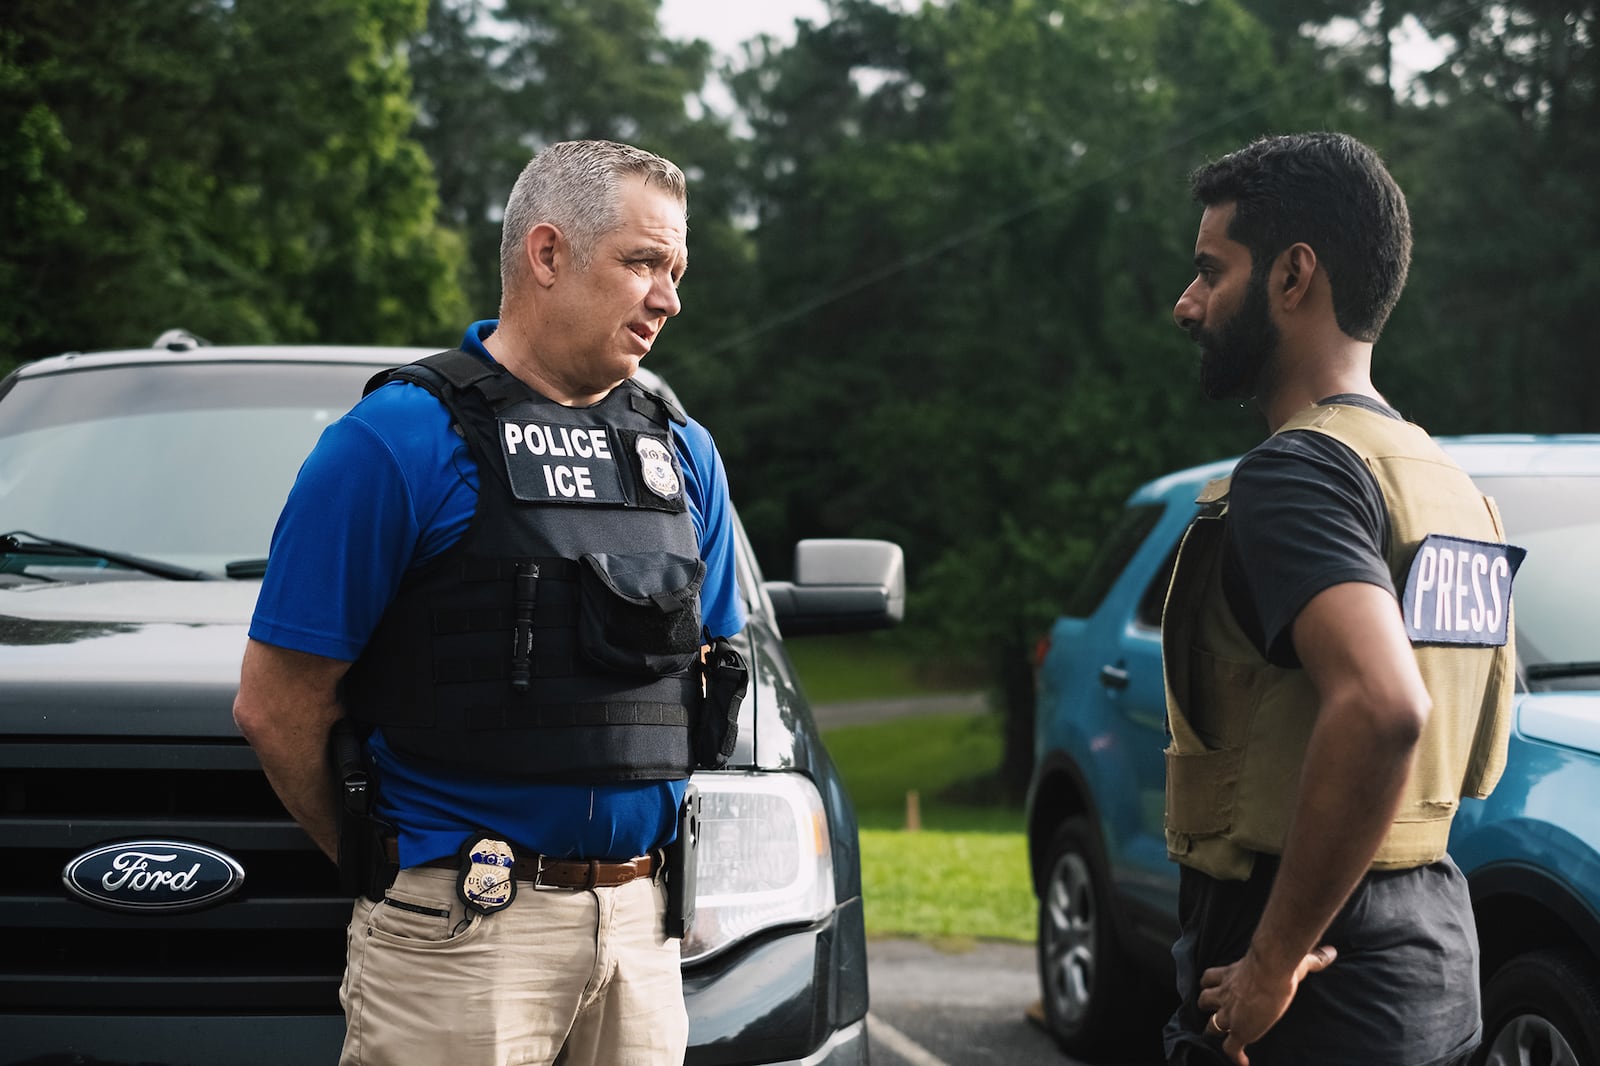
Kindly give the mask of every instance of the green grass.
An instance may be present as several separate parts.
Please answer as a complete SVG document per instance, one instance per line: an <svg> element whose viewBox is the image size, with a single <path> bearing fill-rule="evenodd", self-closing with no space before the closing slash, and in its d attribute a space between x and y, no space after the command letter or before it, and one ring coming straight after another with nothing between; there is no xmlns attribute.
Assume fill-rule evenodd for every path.
<svg viewBox="0 0 1600 1066"><path fill-rule="evenodd" d="M1001 752L1000 720L998 715L953 713L899 718L880 723L835 727L823 734L830 753L842 772L863 828L898 829L905 827L908 790L918 792L923 828L1004 832L1021 829L1021 812L994 805L959 803L953 795L972 791L967 783L992 773L999 763Z"/></svg>
<svg viewBox="0 0 1600 1066"><path fill-rule="evenodd" d="M1022 811L999 803L992 780L1003 750L998 715L983 713L926 715L827 730L824 739L843 776L860 821L865 922L869 936L908 935L943 940L996 939L1031 942L1035 935L1035 904L1029 880ZM890 641L854 638L801 638L786 643L813 702L909 697L971 688L919 668ZM907 832L908 792L916 793L921 830Z"/></svg>
<svg viewBox="0 0 1600 1066"><path fill-rule="evenodd" d="M1036 903L1029 882L1026 842L1023 833L863 830L861 834L864 915L868 936L900 936L995 939L1025 942L1034 941Z"/></svg>
<svg viewBox="0 0 1600 1066"><path fill-rule="evenodd" d="M1001 754L1000 721L994 714L947 714L896 719L876 724L842 727L825 731L825 741L843 776L861 822L863 893L867 931L870 936L906 935L945 938L987 938L1031 942L1035 935L1035 904L1029 880L1022 810L982 800ZM907 792L917 792L921 830L906 832Z"/></svg>
<svg viewBox="0 0 1600 1066"><path fill-rule="evenodd" d="M950 683L930 676L930 670L918 664L904 653L889 639L857 636L841 637L809 636L788 639L785 646L800 675L808 697L813 702L826 702L894 698L938 693L950 690Z"/></svg>

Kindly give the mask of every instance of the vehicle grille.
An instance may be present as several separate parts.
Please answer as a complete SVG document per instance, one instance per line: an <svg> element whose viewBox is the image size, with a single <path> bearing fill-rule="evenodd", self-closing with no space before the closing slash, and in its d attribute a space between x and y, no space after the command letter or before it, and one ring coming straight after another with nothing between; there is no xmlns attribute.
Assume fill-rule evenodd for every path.
<svg viewBox="0 0 1600 1066"><path fill-rule="evenodd" d="M336 1012L350 902L339 891L335 870L287 815L268 784L252 751L241 739L169 740L134 737L106 740L34 736L0 742L0 943L0 1003L5 1011L243 1013ZM247 873L241 891L212 908L186 913L144 915L96 908L67 893L61 872L74 857L104 842L151 838L195 841L229 854Z"/></svg>

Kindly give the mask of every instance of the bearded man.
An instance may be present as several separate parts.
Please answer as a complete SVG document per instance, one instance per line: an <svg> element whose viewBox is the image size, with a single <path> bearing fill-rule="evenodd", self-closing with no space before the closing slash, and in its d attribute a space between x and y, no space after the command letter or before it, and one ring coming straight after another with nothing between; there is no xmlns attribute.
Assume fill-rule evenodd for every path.
<svg viewBox="0 0 1600 1066"><path fill-rule="evenodd" d="M1181 1003L1165 1032L1171 1063L1438 1066L1464 1062L1480 1041L1477 940L1466 882L1445 851L1449 825L1462 795L1486 796L1503 768L1515 665L1509 608L1479 628L1433 625L1442 559L1505 604L1520 550L1506 544L1496 508L1426 434L1395 411L1371 383L1373 345L1402 291L1412 239L1405 197L1372 150L1345 134L1319 133L1265 138L1196 171L1190 185L1203 210L1195 252L1196 275L1175 306L1174 320L1201 345L1201 384L1210 397L1255 401L1272 435L1242 458L1229 479L1207 486L1177 562L1162 623L1169 720L1166 827L1169 855L1180 864L1180 937L1174 948Z"/></svg>

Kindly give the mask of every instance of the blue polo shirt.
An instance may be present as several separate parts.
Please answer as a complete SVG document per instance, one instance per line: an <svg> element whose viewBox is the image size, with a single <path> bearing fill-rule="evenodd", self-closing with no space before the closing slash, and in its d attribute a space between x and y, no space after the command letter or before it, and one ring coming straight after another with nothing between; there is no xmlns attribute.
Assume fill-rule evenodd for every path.
<svg viewBox="0 0 1600 1066"><path fill-rule="evenodd" d="M266 644L345 661L357 659L406 574L458 543L477 508L478 470L465 441L451 430L448 410L426 388L394 381L371 393L325 431L301 469L276 527L249 636ZM381 814L398 827L401 864L407 866L456 853L466 834L484 828L546 855L603 860L629 858L671 841L685 781L650 781L588 786L532 782L412 765L395 754L376 729L368 743L379 777ZM744 626L744 611L736 581L735 544L725 470L708 431L693 421L672 426L689 508L707 572L701 595L703 623L712 635L731 636ZM488 319L469 326L461 348L492 362L483 342L498 324Z"/></svg>

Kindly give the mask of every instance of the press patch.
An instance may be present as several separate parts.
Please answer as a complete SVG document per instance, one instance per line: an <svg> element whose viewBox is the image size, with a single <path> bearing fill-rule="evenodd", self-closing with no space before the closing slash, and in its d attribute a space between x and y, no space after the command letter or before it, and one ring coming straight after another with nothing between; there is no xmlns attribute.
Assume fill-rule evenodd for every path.
<svg viewBox="0 0 1600 1066"><path fill-rule="evenodd" d="M1483 542L1432 533L1424 539L1411 564L1402 597L1406 629L1412 644L1448 644L1487 647L1507 644L1512 582L1527 550L1513 545Z"/></svg>
<svg viewBox="0 0 1600 1066"><path fill-rule="evenodd" d="M516 884L512 874L516 855L507 841L485 835L475 835L467 840L460 851L460 871L458 877L458 895L467 907L486 915L508 907L515 897Z"/></svg>
<svg viewBox="0 0 1600 1066"><path fill-rule="evenodd" d="M681 483L674 465L672 451L666 443L656 438L641 435L636 442L636 450L640 460L642 480L652 493L664 499L675 499L681 491Z"/></svg>

